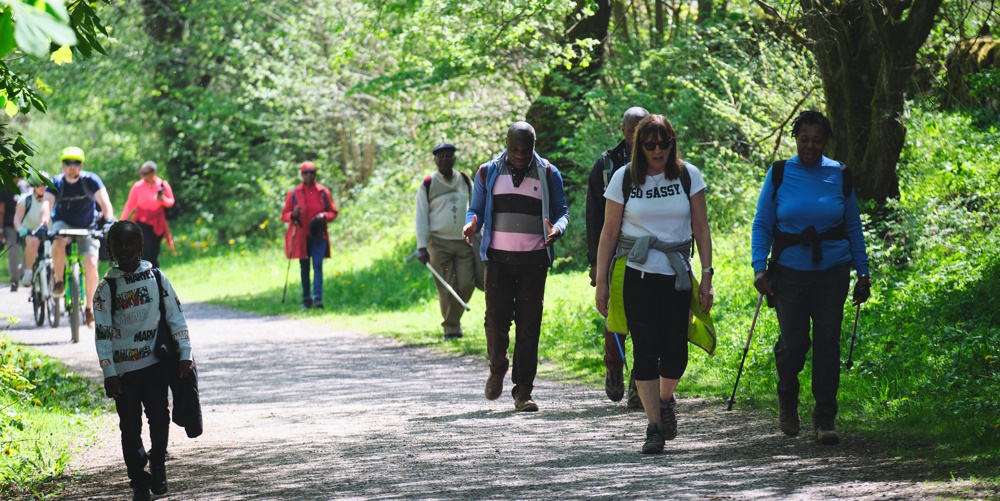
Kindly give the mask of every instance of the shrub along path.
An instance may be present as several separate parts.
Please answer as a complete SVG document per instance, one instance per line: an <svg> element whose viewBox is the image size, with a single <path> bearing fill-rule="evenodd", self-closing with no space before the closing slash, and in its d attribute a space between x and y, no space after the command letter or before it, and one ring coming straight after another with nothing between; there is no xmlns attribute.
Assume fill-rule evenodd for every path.
<svg viewBox="0 0 1000 501"><path fill-rule="evenodd" d="M912 499L946 497L979 498L997 494L968 482L927 484L921 480L942 477L940 465L905 463L891 456L892 444L868 444L847 436L840 446L822 447L808 439L808 426L798 438L783 437L772 417L740 409L726 413L721 402L682 398L678 408L680 434L660 457L640 455L646 418L606 399L602 388L540 379L533 394L541 410L531 414L514 414L508 377L503 398L489 403L482 397L487 365L482 357L456 357L311 322L260 316L203 304L186 305L201 381L205 434L191 441L177 426L171 426L169 471L170 499L468 498L831 499ZM129 494L118 444L117 420L111 415L99 443L76 454L62 499L127 499ZM91 330L83 330L80 344L70 344L68 327L34 329L24 320L10 334L16 340L55 355L83 374L100 380ZM2 291L4 302L15 297L14 314L30 319L26 295Z"/></svg>

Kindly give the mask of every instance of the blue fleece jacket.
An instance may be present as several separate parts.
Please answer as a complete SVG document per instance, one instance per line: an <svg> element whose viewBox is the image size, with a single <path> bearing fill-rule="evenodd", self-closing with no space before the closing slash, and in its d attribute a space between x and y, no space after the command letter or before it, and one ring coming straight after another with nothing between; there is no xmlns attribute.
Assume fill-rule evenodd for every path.
<svg viewBox="0 0 1000 501"><path fill-rule="evenodd" d="M506 160L506 149L501 154L489 162L481 165L475 177L472 199L466 217L466 224L471 223L474 214L477 218L477 232L482 229L483 233L480 254L484 261L488 260L487 253L492 237L493 202L492 191L499 172L499 168ZM548 234L543 220L547 220L564 235L569 221L568 210L561 176L557 168L534 152L532 164L540 170L539 175L540 183L543 189L542 200L543 221L539 221L543 234ZM554 259L553 246L549 246L547 250L550 266Z"/></svg>
<svg viewBox="0 0 1000 501"><path fill-rule="evenodd" d="M853 191L845 198L843 190L843 176L840 163L823 156L820 163L805 167L796 156L787 160L781 185L773 199L772 171L769 169L757 203L757 210L752 227L752 265L755 273L766 268L766 261L772 245L773 231L775 227L784 232L796 234L813 225L818 233L832 229L844 221L849 240L822 240L822 261L813 264L811 246L794 245L785 249L779 257L778 264L793 269L806 271L827 269L849 261L859 274L869 274L869 266L856 197Z"/></svg>

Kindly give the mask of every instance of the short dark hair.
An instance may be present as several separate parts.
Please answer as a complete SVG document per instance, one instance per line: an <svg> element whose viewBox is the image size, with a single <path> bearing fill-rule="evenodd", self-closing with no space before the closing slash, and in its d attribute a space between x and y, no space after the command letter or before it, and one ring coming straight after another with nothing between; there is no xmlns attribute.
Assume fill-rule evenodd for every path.
<svg viewBox="0 0 1000 501"><path fill-rule="evenodd" d="M121 245L125 245L126 241L131 241L130 243L136 244L139 252L139 258L141 259L142 246L143 240L142 231L138 225L132 221L123 219L113 223L107 233L107 241L109 254L113 260L118 261L125 256L117 256L115 252L117 247Z"/></svg>
<svg viewBox="0 0 1000 501"><path fill-rule="evenodd" d="M653 114L642 119L636 127L635 136L632 147L630 170L632 178L633 186L640 186L645 182L649 166L645 156L642 152L643 142L652 140L657 135L672 143L672 147L667 159L665 170L665 179L676 179L680 177L681 165L676 138L676 133L670 122L662 115Z"/></svg>
<svg viewBox="0 0 1000 501"><path fill-rule="evenodd" d="M820 112L813 110L802 111L793 121L792 126L792 133L793 137L797 137L803 125L820 125L822 132L827 140L831 138L833 133L831 121Z"/></svg>

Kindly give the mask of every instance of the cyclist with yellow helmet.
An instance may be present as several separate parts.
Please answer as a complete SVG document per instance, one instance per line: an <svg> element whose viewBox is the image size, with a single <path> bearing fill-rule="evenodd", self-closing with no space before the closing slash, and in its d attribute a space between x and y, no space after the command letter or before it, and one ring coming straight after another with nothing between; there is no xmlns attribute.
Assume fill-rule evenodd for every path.
<svg viewBox="0 0 1000 501"><path fill-rule="evenodd" d="M113 208L107 191L100 177L91 172L82 169L85 158L83 150L78 147L72 146L64 149L61 156L63 172L52 179L54 187L47 187L44 197L54 209L50 233L56 236L61 229L95 229L98 221L98 205L110 224L113 220ZM85 322L88 327L94 328L93 297L99 282L98 267L100 243L98 239L86 237L78 240L78 249L83 258L85 282ZM55 274L58 280L53 287L53 294L59 296L65 293L65 282L61 280L64 276L66 263L66 245L69 240L65 237L55 237L52 255Z"/></svg>

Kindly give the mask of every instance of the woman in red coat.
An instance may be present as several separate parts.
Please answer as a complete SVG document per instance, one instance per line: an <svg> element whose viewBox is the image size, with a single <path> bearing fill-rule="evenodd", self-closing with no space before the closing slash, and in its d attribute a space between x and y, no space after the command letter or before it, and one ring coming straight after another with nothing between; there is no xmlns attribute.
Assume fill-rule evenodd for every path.
<svg viewBox="0 0 1000 501"><path fill-rule="evenodd" d="M146 161L139 169L141 179L133 184L120 219L128 219L134 209L135 213L133 220L142 229L143 241L142 259L150 262L155 269L159 267L158 257L160 252L162 238L166 236L171 251L175 250L164 209L171 207L176 203L169 183L157 176L157 164L151 161Z"/></svg>
<svg viewBox="0 0 1000 501"><path fill-rule="evenodd" d="M290 259L299 259L301 272L303 293L303 309L315 308L322 309L323 259L330 256L329 241L326 223L334 221L338 212L328 189L316 182L316 166L311 162L304 162L299 171L304 182L288 192L281 218L283 222L290 224L285 238L286 256ZM310 257L315 278L310 294Z"/></svg>

